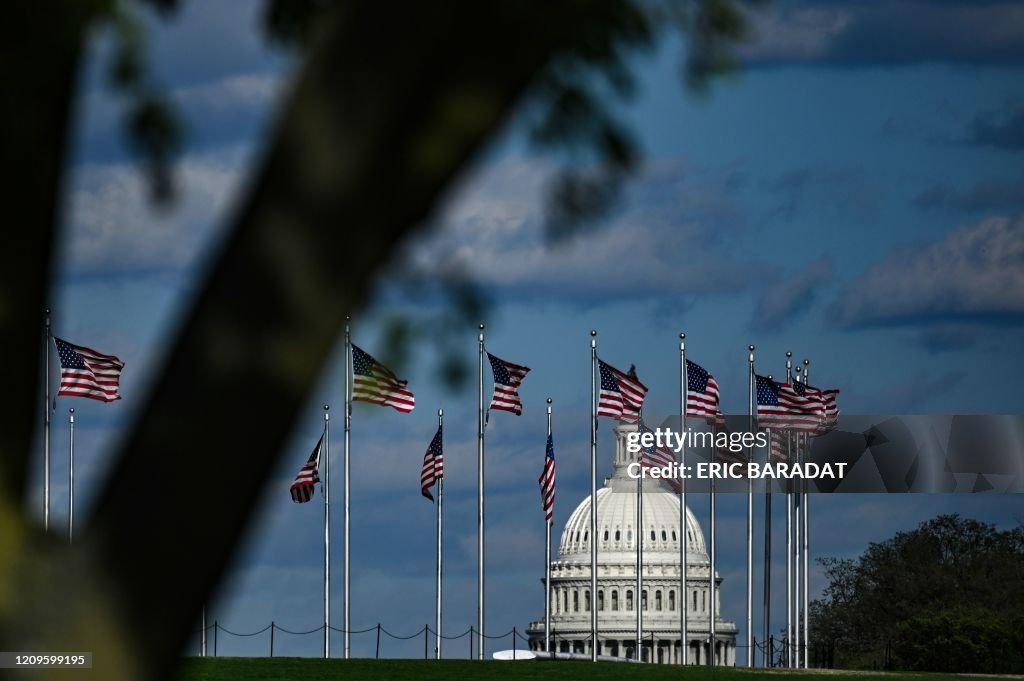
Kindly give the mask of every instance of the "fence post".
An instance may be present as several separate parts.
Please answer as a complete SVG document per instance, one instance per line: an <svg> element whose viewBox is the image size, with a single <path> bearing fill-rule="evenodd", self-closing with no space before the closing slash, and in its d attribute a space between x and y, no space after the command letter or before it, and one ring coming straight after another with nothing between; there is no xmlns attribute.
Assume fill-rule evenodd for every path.
<svg viewBox="0 0 1024 681"><path fill-rule="evenodd" d="M429 629L429 625L425 623L424 632L424 659L427 660L428 658L428 649Z"/></svg>
<svg viewBox="0 0 1024 681"><path fill-rule="evenodd" d="M469 632L469 660L475 659L473 655L473 638L474 628L472 624L471 624Z"/></svg>
<svg viewBox="0 0 1024 681"><path fill-rule="evenodd" d="M214 656L217 657L218 643L218 632L219 626L217 621L215 618L214 627Z"/></svg>
<svg viewBox="0 0 1024 681"><path fill-rule="evenodd" d="M516 658L516 627L514 624L512 632L512 658L514 662Z"/></svg>
<svg viewBox="0 0 1024 681"><path fill-rule="evenodd" d="M274 656L274 644L275 622L273 620L270 627L270 657L273 658Z"/></svg>
<svg viewBox="0 0 1024 681"><path fill-rule="evenodd" d="M381 624L379 622L376 629L376 640L375 659L379 659L380 643L381 628Z"/></svg>

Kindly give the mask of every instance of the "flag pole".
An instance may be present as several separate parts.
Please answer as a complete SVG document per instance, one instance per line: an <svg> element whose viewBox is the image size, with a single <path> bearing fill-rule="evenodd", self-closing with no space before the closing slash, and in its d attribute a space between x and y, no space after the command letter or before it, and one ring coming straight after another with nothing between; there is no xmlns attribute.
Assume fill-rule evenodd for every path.
<svg viewBox="0 0 1024 681"><path fill-rule="evenodd" d="M552 590L551 583L551 522L548 521L545 512L545 630L545 639L544 648L545 652L552 653L550 645L551 611L551 594ZM547 398L547 435L550 440L552 434L552 397ZM545 453L545 468L547 461L547 453Z"/></svg>
<svg viewBox="0 0 1024 681"><path fill-rule="evenodd" d="M437 482L437 490L438 494L436 518L437 538L436 587L435 622L435 634L436 640L435 657L440 661L442 653L442 593L443 559L442 537L443 533L443 513L442 509L443 499L443 472L441 477ZM443 451L443 409L438 408L438 428L442 435L442 453Z"/></svg>
<svg viewBox="0 0 1024 681"><path fill-rule="evenodd" d="M51 329L50 308L45 309L44 335L44 463L44 531L48 531L49 525L50 497L50 448L51 426L50 367L50 349Z"/></svg>
<svg viewBox="0 0 1024 681"><path fill-rule="evenodd" d="M478 347L478 427L477 450L477 534L477 576L478 580L477 611L478 659L484 660L485 632L485 554L484 533L485 521L484 488L485 417L484 404L484 330L485 326L482 322L479 326Z"/></svg>
<svg viewBox="0 0 1024 681"><path fill-rule="evenodd" d="M643 587L642 571L643 567L643 539L645 530L643 520L643 495L642 491L643 469L641 465L641 475L637 477L637 489L636 510L637 524L636 563L637 567L636 578L636 598L635 602L636 608L636 660L643 662L643 603L642 599ZM642 423L642 412L638 423ZM643 454L639 453L638 459L642 458Z"/></svg>
<svg viewBox="0 0 1024 681"><path fill-rule="evenodd" d="M793 640L793 591L792 587L793 573L793 496L791 483L787 482L786 495L786 632L785 665L792 668L793 662L792 646ZM792 364L792 352L786 351L786 382L791 383L793 379ZM791 434L786 432L786 449L787 463L792 463L792 441Z"/></svg>
<svg viewBox="0 0 1024 681"><path fill-rule="evenodd" d="M352 410L352 389L353 385L352 368L352 349L350 325L350 317L346 315L345 337L344 396L345 402L343 436L343 487L344 501L343 542L344 564L343 587L343 650L345 659L349 659L351 654L350 640L351 570L350 519L351 521L350 502L351 493L350 486L350 441Z"/></svg>
<svg viewBox="0 0 1024 681"><path fill-rule="evenodd" d="M597 355L596 330L591 330L591 390L591 475L590 518L591 574L591 660L596 662L597 658L598 636L597 638L598 622L596 604L597 578L597 533L596 510L597 501L596 497L597 489L597 407L596 403L597 385ZM641 593L637 593L636 603L639 609Z"/></svg>
<svg viewBox="0 0 1024 681"><path fill-rule="evenodd" d="M794 494L794 586L793 599L794 625L792 646L794 659L792 665L795 669L799 667L800 657L801 623L799 602L800 598L802 578L801 543L801 532L800 515L802 504L798 486ZM794 434L795 443L794 450L794 457L799 463L801 443L799 435ZM794 381L799 382L801 378L802 367L798 366L794 368Z"/></svg>
<svg viewBox="0 0 1024 681"><path fill-rule="evenodd" d="M69 490L68 513L68 537L69 543L73 543L74 499L74 448L75 410L73 407L69 409Z"/></svg>
<svg viewBox="0 0 1024 681"><path fill-rule="evenodd" d="M714 651L716 644L717 592L715 565L716 551L716 500L715 479L713 475L710 480L709 507L710 524L709 577L710 602L709 611L709 651ZM706 664L714 666L715 662L713 655L709 654ZM712 460L715 455L712 449Z"/></svg>
<svg viewBox="0 0 1024 681"><path fill-rule="evenodd" d="M802 480L803 496L802 518L803 526L803 571L804 575L803 586L803 667L809 669L809 498L806 480ZM804 358L804 383L809 385L809 360ZM805 435L805 451L810 445L810 435Z"/></svg>
<svg viewBox="0 0 1024 681"><path fill-rule="evenodd" d="M752 631L753 623L753 485L753 479L748 475L746 540L747 544L746 589L746 621L747 651L746 660L748 669L753 667L753 635ZM755 372L754 357L755 345L748 345L749 355L748 354L749 373L748 428L751 433L754 429L755 395ZM751 446L748 450L748 462L753 461L753 449Z"/></svg>
<svg viewBox="0 0 1024 681"><path fill-rule="evenodd" d="M323 470L324 474L322 483L322 489L324 501L324 635L323 644L324 658L330 658L330 544L329 481L330 472L329 459L329 404L323 404L323 420L324 426L322 456Z"/></svg>
<svg viewBox="0 0 1024 681"><path fill-rule="evenodd" d="M772 665L772 652L769 646L770 636L771 593L772 525L772 478L765 477L764 542L764 562L763 571L764 575L763 594L763 634L762 638L763 652L763 666L767 668ZM769 458L770 456L770 441L769 443Z"/></svg>
<svg viewBox="0 0 1024 681"><path fill-rule="evenodd" d="M679 499L680 503L679 528L680 578L680 586L678 602L680 609L680 663L684 665L688 664L688 616L687 593L688 547L687 504L685 471L686 451L686 417L688 406L688 377L685 350L685 333L680 333L680 436L681 440L679 481L680 485Z"/></svg>

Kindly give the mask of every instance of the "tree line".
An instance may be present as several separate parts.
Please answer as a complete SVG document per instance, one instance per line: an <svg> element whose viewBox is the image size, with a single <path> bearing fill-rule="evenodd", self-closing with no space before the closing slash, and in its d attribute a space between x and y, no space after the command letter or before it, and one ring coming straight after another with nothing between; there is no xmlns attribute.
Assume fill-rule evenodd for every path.
<svg viewBox="0 0 1024 681"><path fill-rule="evenodd" d="M811 603L811 644L820 666L857 669L883 669L915 671L994 673L1024 673L1024 525L1001 531L993 525L950 514L925 521L912 531L899 533L887 541L871 544L858 559L827 558L819 560L829 581L822 598Z"/></svg>

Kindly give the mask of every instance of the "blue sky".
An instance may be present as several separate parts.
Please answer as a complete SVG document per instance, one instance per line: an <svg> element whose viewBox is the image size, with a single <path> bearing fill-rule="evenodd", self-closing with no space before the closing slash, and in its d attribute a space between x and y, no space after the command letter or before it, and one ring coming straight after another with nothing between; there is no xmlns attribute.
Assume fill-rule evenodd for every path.
<svg viewBox="0 0 1024 681"><path fill-rule="evenodd" d="M403 246L354 324L354 340L373 353L382 321L398 313L426 324L439 322L437 301L388 282L400 270L470 273L488 297L488 349L534 369L522 387L525 415L495 414L488 432L488 630L504 632L542 615L543 530L535 481L543 457L544 397L555 398L559 481L556 527L563 523L588 488L588 331L598 329L601 357L624 368L636 362L655 413L668 413L676 403L677 333L687 331L690 355L719 378L727 411L744 409L746 345L757 344L759 371L781 374L786 350L811 358L814 382L839 387L846 413L1022 413L1024 368L1018 353L1024 339L1024 19L1020 6L996 2L806 2L771 5L753 19L757 37L742 50L744 69L697 97L679 85L680 46L672 41L633 62L640 84L634 101L616 104L646 155L616 212L600 227L555 245L543 239L543 189L563 159L527 146L520 118L459 178L425 232ZM125 358L122 401L112 406L58 399L53 513L59 525L66 506L66 408L77 407L77 500L85 518L118 439L136 408L260 153L261 138L286 92L293 57L266 46L259 30L260 3L190 2L172 20L151 19L150 56L157 81L170 92L188 124L187 150L176 166L182 193L170 210L150 207L141 173L119 140L121 103L103 83L108 50L99 34L81 81L53 302L56 335ZM410 633L432 620L433 508L417 493L419 463L434 429L436 406L445 406L448 491L446 628L461 632L474 620L475 401L471 392L451 392L437 378L437 352L424 342L400 366L420 405L410 416L357 404L353 423L353 625ZM291 504L286 488L316 439L324 401L341 406L341 347L325 370L209 616L233 631L256 631L272 620L295 631L314 628L320 619L321 506ZM815 556L849 555L939 512L953 511L1006 526L1019 522L1020 499L1012 496L867 495L813 499L812 538ZM720 545L726 617L743 620L743 498L722 500ZM265 652L266 637L220 639L221 653ZM278 654L318 654L318 637L277 639ZM260 415L226 404L224 418L257 428ZM421 655L423 640L384 646L387 655ZM475 361L475 331L468 325L461 335L466 361ZM341 624L341 569L334 574L334 623ZM600 457L609 473L611 442L603 430ZM357 655L372 652L373 637L354 638ZM333 564L341 566L340 533L334 537ZM692 504L706 528L706 499ZM31 511L41 509L39 477Z"/></svg>

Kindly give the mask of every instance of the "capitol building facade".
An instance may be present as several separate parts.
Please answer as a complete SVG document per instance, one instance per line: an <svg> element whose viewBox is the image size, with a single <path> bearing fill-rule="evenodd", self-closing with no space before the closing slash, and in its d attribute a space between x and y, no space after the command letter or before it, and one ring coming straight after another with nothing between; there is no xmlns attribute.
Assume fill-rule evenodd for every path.
<svg viewBox="0 0 1024 681"><path fill-rule="evenodd" d="M643 523L637 524L637 481L627 475L627 466L637 460L637 454L627 452L625 435L636 430L636 425L616 423L614 471L597 494L598 566L596 603L592 603L590 564L590 497L584 499L572 513L562 533L557 555L551 562L551 647L555 652L590 654L591 606L598 608L598 655L636 659L636 607L640 607L643 621L642 660L668 664L680 662L680 557L679 496L664 482L653 479L643 480ZM710 561L702 530L688 507L686 513L688 661L692 664L710 664ZM723 619L716 615L714 664L735 665L736 624ZM530 650L545 653L544 618L529 623ZM642 593L636 594L638 528L643 538ZM721 593L721 577L716 573L716 597ZM720 613L720 598L716 598L716 613Z"/></svg>

